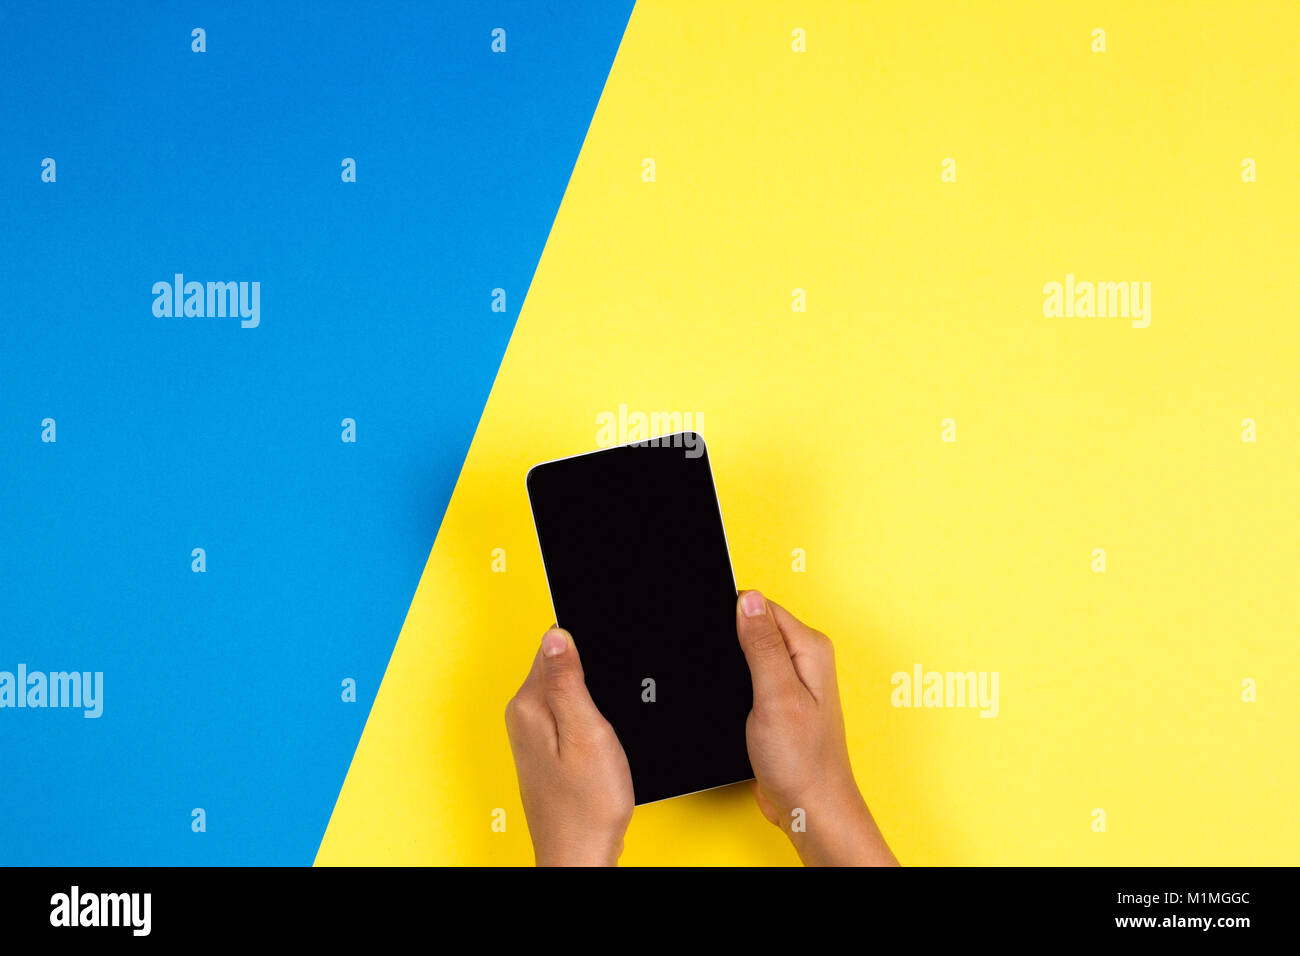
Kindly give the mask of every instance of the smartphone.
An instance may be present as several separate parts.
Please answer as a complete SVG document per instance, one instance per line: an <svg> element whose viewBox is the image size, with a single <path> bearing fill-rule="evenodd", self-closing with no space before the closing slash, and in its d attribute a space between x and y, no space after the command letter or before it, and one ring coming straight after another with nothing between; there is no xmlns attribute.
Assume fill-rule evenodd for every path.
<svg viewBox="0 0 1300 956"><path fill-rule="evenodd" d="M593 701L615 730L628 756L637 805L752 779L745 738L746 718L752 706L752 683L736 634L737 589L707 450L698 433L686 432L582 454L535 465L527 474L526 484L557 624L572 633Z"/></svg>

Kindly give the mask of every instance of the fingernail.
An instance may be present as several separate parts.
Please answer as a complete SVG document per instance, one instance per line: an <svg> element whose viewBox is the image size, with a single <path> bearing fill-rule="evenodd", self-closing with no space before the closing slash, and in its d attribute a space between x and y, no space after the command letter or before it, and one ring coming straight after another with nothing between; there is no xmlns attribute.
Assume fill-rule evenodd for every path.
<svg viewBox="0 0 1300 956"><path fill-rule="evenodd" d="M742 613L747 617L759 617L766 615L766 604L765 600L760 592L756 590L745 592L741 599L741 603Z"/></svg>
<svg viewBox="0 0 1300 956"><path fill-rule="evenodd" d="M567 645L567 641L563 635L554 631L549 631L544 637L542 643L542 652L544 657L553 657L563 653Z"/></svg>

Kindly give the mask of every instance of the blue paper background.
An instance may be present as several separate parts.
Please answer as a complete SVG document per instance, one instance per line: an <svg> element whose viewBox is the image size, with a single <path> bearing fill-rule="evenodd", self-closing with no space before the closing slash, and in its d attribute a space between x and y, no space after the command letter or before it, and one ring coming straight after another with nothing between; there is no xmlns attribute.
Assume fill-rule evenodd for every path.
<svg viewBox="0 0 1300 956"><path fill-rule="evenodd" d="M93 721L74 710L0 709L0 862L11 864L169 864L310 863L315 854L630 13L631 3L523 4L89 4L5 8L0 18L0 199L6 308L0 347L0 669L104 671L104 716ZM243 330L236 319L155 318L151 286L179 271L192 281L261 281L261 326ZM340 182L342 158L357 159L358 182ZM507 53L490 52L492 28L507 29ZM57 443L41 443L41 419L57 420ZM191 53L192 28L207 30L207 53ZM344 677L358 681L358 703L341 702ZM357 444L340 441L344 417L357 420ZM42 158L57 160L57 183L41 182ZM190 571L194 547L207 549L207 573ZM207 811L207 833L190 831L194 807ZM506 289L507 312L491 312L491 291Z"/></svg>

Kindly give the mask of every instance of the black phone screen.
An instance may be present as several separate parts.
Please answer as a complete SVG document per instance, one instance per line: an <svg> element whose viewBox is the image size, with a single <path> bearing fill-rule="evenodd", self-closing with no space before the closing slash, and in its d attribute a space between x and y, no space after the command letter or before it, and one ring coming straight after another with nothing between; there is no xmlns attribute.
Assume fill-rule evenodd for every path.
<svg viewBox="0 0 1300 956"><path fill-rule="evenodd" d="M752 702L751 678L736 636L736 588L707 451L696 433L685 433L639 444L621 446L541 464L529 470L527 486L557 623L572 634L594 702L617 733L629 760L637 805L752 778L744 727Z"/></svg>

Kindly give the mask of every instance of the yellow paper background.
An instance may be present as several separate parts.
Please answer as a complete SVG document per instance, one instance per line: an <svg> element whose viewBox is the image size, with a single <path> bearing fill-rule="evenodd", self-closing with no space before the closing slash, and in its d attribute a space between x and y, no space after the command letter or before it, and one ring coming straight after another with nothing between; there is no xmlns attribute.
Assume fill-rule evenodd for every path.
<svg viewBox="0 0 1300 956"><path fill-rule="evenodd" d="M598 413L619 408L701 413L740 585L760 588L835 640L852 757L861 788L902 862L922 864L1293 864L1300 860L1297 545L1300 206L1295 3L637 4L318 856L318 863L524 864L532 855L501 715L552 617L523 483L530 464L595 447ZM734 864L798 862L742 786L638 808L626 841L625 864ZM1152 325L1141 330L1118 318L1044 318L1042 286L1069 273L1081 279L1152 282ZM890 674L924 668L1000 672L1000 713L891 707ZM1242 158L1257 160L1258 183L1241 182ZM957 183L940 182L943 158L957 160ZM1107 52L1090 52L1092 28L1106 29ZM807 573L791 572L791 549L806 549ZM807 53L791 52L792 29L807 30ZM792 289L807 290L807 313L791 312ZM506 549L507 573L491 572L492 549ZM1106 549L1107 573L1092 573L1092 549ZM1257 421L1258 442L1241 441L1242 419ZM1258 682L1258 702L1241 701L1244 678ZM956 421L957 442L941 442L942 419ZM1093 808L1106 810L1107 832L1092 831ZM655 159L657 182L642 182L644 158ZM505 810L506 832L492 832L494 809Z"/></svg>

